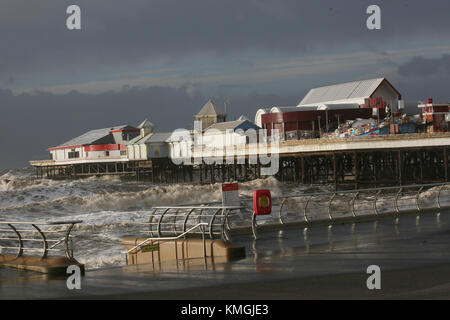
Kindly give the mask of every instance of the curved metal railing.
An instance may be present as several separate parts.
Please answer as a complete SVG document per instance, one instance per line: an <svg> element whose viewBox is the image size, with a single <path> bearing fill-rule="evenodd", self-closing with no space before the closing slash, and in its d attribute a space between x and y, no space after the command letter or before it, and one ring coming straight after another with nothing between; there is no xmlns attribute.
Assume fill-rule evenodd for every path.
<svg viewBox="0 0 450 320"><path fill-rule="evenodd" d="M273 197L274 206L277 210L277 217L280 224L284 224L289 217L298 221L299 218L306 222L327 219L334 222L337 218L366 216L373 215L377 216L383 213L391 213L398 214L408 211L415 211L418 213L426 209L441 209L442 205L441 201L443 190L450 191L450 183L439 183L437 184L429 184L376 188L372 188L353 190L334 191L314 193L304 193Z"/></svg>
<svg viewBox="0 0 450 320"><path fill-rule="evenodd" d="M162 207L153 207L150 213L148 222L137 223L149 227L144 232L149 234L150 238L176 237L183 233L186 236L197 236L203 234L203 230L196 228L192 229L192 227L200 224L206 228L206 236L212 239L219 238L226 241L230 240L228 232L230 229L230 219L234 214L238 214L245 207L235 206L166 206ZM191 232L187 233L188 228Z"/></svg>
<svg viewBox="0 0 450 320"><path fill-rule="evenodd" d="M73 248L70 234L74 226L82 221L41 222L28 222L6 221L0 221L0 244L1 254L8 254L15 255L15 258L19 258L29 252L37 252L41 258L45 258L50 254L63 253L69 259L73 259Z"/></svg>
<svg viewBox="0 0 450 320"><path fill-rule="evenodd" d="M328 221L332 223L347 217L347 221L361 217L378 216L382 214L393 214L397 216L405 212L422 212L426 210L439 210L445 207L450 209L450 183L437 183L433 184L426 184L362 189L337 191L309 192L272 197L273 210L270 217L265 217L265 223L271 225L278 224L282 225L291 222L297 223L302 222L308 224L314 221ZM241 205L247 204L246 208L251 208L252 197L241 197ZM256 220L253 216L251 223L252 230L254 238L257 239L257 225ZM444 204L443 199L444 190L447 192Z"/></svg>
<svg viewBox="0 0 450 320"><path fill-rule="evenodd" d="M181 238L193 232L197 229L201 230L202 236L203 259L204 259L206 263L207 256L205 230L208 225L207 223L198 223L198 224L190 228L177 236L171 237L160 237L148 238L142 241L136 245L124 252L125 254L126 263L128 266L128 258L129 254L137 253L135 252L140 249L149 244L153 245L156 244L159 246L162 243L170 241L173 241L174 245L175 260L178 262L179 258L178 257L178 246L177 241ZM154 262L154 258L153 253L151 256L152 260L152 265Z"/></svg>

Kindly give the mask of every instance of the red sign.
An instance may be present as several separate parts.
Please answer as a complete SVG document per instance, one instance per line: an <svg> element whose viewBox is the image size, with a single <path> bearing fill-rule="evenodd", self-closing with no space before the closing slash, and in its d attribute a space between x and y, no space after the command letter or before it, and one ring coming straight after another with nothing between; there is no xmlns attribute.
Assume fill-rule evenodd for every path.
<svg viewBox="0 0 450 320"><path fill-rule="evenodd" d="M255 215L268 215L271 213L272 207L272 202L270 190L267 190L264 189L260 190L255 190L254 192L253 201L254 211Z"/></svg>
<svg viewBox="0 0 450 320"><path fill-rule="evenodd" d="M238 183L230 183L226 184L222 184L222 191L234 191L238 190Z"/></svg>

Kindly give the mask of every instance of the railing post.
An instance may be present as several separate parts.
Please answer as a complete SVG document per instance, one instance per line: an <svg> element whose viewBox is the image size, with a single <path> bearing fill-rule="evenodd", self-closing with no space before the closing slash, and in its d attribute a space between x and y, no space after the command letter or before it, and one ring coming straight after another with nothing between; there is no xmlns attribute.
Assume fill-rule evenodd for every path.
<svg viewBox="0 0 450 320"><path fill-rule="evenodd" d="M286 203L288 199L286 197L282 202L280 206L279 213L279 217L278 217L280 224L284 224L283 220L282 219L282 209L285 203L285 201Z"/></svg>
<svg viewBox="0 0 450 320"><path fill-rule="evenodd" d="M376 194L374 199L373 206L373 208L376 216L377 215L378 217L379 213L377 206L377 202L378 198L382 191L383 190L379 190Z"/></svg>
<svg viewBox="0 0 450 320"><path fill-rule="evenodd" d="M218 209L213 215L209 223L209 230L210 238L212 239L214 238L213 231L213 224L217 214L221 211L222 211L222 216L223 214L223 210L225 209L221 208L223 209Z"/></svg>
<svg viewBox="0 0 450 320"><path fill-rule="evenodd" d="M34 227L40 235L43 241L43 251L41 257L41 259L45 259L47 257L48 251L48 244L46 238L44 234L39 227L38 227L34 224L32 224L32 227Z"/></svg>
<svg viewBox="0 0 450 320"><path fill-rule="evenodd" d="M313 196L309 196L306 202L304 209L304 216L305 222L309 223L307 222L309 222L307 215L307 209L309 202L312 197Z"/></svg>
<svg viewBox="0 0 450 320"><path fill-rule="evenodd" d="M169 211L169 208L165 210L161 215L158 221L157 232L159 237L161 237L161 223L165 214Z"/></svg>
<svg viewBox="0 0 450 320"><path fill-rule="evenodd" d="M444 185L442 185L439 189L438 194L436 200L437 198L437 207L440 211L441 208L440 199L441 190L443 189Z"/></svg>
<svg viewBox="0 0 450 320"><path fill-rule="evenodd" d="M416 200L416 206L418 213L421 211L419 203L419 198L420 194L423 189L423 187L420 187L418 191L417 192L415 200Z"/></svg>
<svg viewBox="0 0 450 320"><path fill-rule="evenodd" d="M359 194L359 191L357 192L356 193L352 200L352 213L353 217L356 217L355 209L354 204L355 206L355 202Z"/></svg>
<svg viewBox="0 0 450 320"><path fill-rule="evenodd" d="M8 224L8 225L16 234L18 238L19 246L18 251L15 258L21 257L23 254L23 243L21 235L17 230L12 224Z"/></svg>
<svg viewBox="0 0 450 320"><path fill-rule="evenodd" d="M178 252L177 241L175 238L174 242L175 250L175 254L176 262L178 262Z"/></svg>
<svg viewBox="0 0 450 320"><path fill-rule="evenodd" d="M328 208L328 213L330 221L333 221L333 218L331 212L331 206L332 202L334 199L337 193L338 192L334 192L332 196L329 201Z"/></svg>
<svg viewBox="0 0 450 320"><path fill-rule="evenodd" d="M256 216L255 212L253 212L252 217L252 231L254 239L257 240L257 229Z"/></svg>
<svg viewBox="0 0 450 320"><path fill-rule="evenodd" d="M205 232L203 224L201 227L202 233L203 250L204 261L206 265L207 262L207 258L206 245Z"/></svg>
<svg viewBox="0 0 450 320"><path fill-rule="evenodd" d="M395 209L397 214L401 213L400 212L398 205L398 199L400 195L402 192L403 188L401 187L400 187L395 199Z"/></svg>
<svg viewBox="0 0 450 320"><path fill-rule="evenodd" d="M74 256L70 254L69 249L69 241L70 233L72 229L74 226L73 222L72 224L70 224L67 230L65 235L64 242L65 254L66 256L70 261L73 257Z"/></svg>

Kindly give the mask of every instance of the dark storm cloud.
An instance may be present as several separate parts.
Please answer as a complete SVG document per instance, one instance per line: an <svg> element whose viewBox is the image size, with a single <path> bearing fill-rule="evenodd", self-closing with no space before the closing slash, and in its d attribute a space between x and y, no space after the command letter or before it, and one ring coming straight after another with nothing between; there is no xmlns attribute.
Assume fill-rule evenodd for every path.
<svg viewBox="0 0 450 320"><path fill-rule="evenodd" d="M226 97L205 97L199 94L189 94L186 88L175 89L164 87L152 87L146 88L128 87L116 92L111 91L100 94L86 94L73 91L66 94L55 94L43 92L31 95L27 94L15 95L9 90L0 90L0 100L2 104L2 114L0 118L0 149L4 151L0 159L0 168L13 168L27 166L28 160L45 159L49 158L46 148L58 145L89 130L123 124L137 125L146 118L156 124L158 131L169 131L179 128L191 129L193 122L193 117L206 102L208 98L213 98L222 109ZM251 94L244 97L233 99L228 105L229 118L233 120L243 113L252 118L258 107L282 103L295 103L299 97L280 97L276 95Z"/></svg>
<svg viewBox="0 0 450 320"><path fill-rule="evenodd" d="M212 64L224 69L229 68L231 54L250 66L256 53L268 54L281 52L296 57L303 52L313 57L315 52L323 54L350 53L358 46L382 54L391 50L389 43L414 43L421 39L432 39L437 45L448 38L450 27L448 20L450 2L441 0L415 1L377 1L382 10L382 30L374 32L365 27L367 6L374 3L370 0L323 1L276 0L146 0L113 1L109 0L2 0L0 6L0 86L4 88L20 88L26 81L36 83L40 87L110 80L108 73L139 72L138 68L148 61L149 68L158 63L189 64L191 57L213 56ZM167 87L128 87L116 92L110 91L97 94L87 94L74 91L65 94L41 93L13 95L10 90L0 90L0 149L5 151L0 159L0 167L15 167L27 165L27 160L47 158L46 148L57 145L88 130L126 123L134 125L147 118L159 126L159 131L192 126L193 116L210 97L188 87L176 89ZM275 105L296 105L309 86L336 82L336 78L324 73L322 78L308 78L306 88L299 88L295 94L262 94L230 95L224 92L245 87L250 91L254 84L226 82L217 84L216 100L222 108L224 100L230 98L229 110L231 120L243 113L252 119L257 108ZM420 94L446 98L449 77L435 71L437 61L420 58L401 67L395 83L405 96ZM82 11L82 31L68 31L65 26L66 9L69 4L79 4ZM433 81L421 81L420 77L408 77L408 72L418 76L425 63ZM360 78L349 71L345 81ZM383 57L389 62L390 56L386 53ZM195 69L194 73L208 71ZM267 92L279 92L272 88Z"/></svg>
<svg viewBox="0 0 450 320"><path fill-rule="evenodd" d="M445 54L440 57L433 58L415 57L404 63L398 67L398 79L395 80L399 87L404 88L404 92L410 99L414 99L417 101L426 101L426 97L433 97L435 101L446 102L450 101L450 54Z"/></svg>
<svg viewBox="0 0 450 320"><path fill-rule="evenodd" d="M393 38L403 39L423 33L430 33L435 36L450 31L448 20L450 2L441 0L419 1L377 1L382 9L382 31L369 32L365 26L366 15L365 10L373 1L359 0L338 1L332 0L312 1L286 0L282 1L262 0L198 0L118 1L104 0L52 1L2 0L0 15L0 37L2 44L0 55L0 70L4 75L25 73L52 72L72 72L74 77L95 66L98 70L130 65L153 59L160 59L174 62L196 54L224 55L249 50L261 50L303 52L319 48L331 50L337 46L345 47L348 43L363 45L379 50L380 43ZM79 4L82 11L82 31L68 31L65 27L66 9L69 4Z"/></svg>
<svg viewBox="0 0 450 320"><path fill-rule="evenodd" d="M445 54L441 57L437 58L433 58L415 57L410 60L402 65L398 68L398 73L402 76L424 77L428 76L432 76L442 72L444 72L447 76L450 71L450 54Z"/></svg>

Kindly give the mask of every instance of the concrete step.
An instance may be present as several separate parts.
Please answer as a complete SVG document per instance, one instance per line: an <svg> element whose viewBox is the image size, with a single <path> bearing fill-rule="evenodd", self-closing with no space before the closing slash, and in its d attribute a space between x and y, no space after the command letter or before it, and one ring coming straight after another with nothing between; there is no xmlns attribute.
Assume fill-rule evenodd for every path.
<svg viewBox="0 0 450 320"><path fill-rule="evenodd" d="M65 257L50 257L42 259L41 257L27 256L17 257L13 255L0 255L0 266L8 267L25 270L33 271L47 274L52 275L66 275L67 268L71 265L76 265L80 267L82 274L84 274L84 265L80 263L74 259L69 259Z"/></svg>

